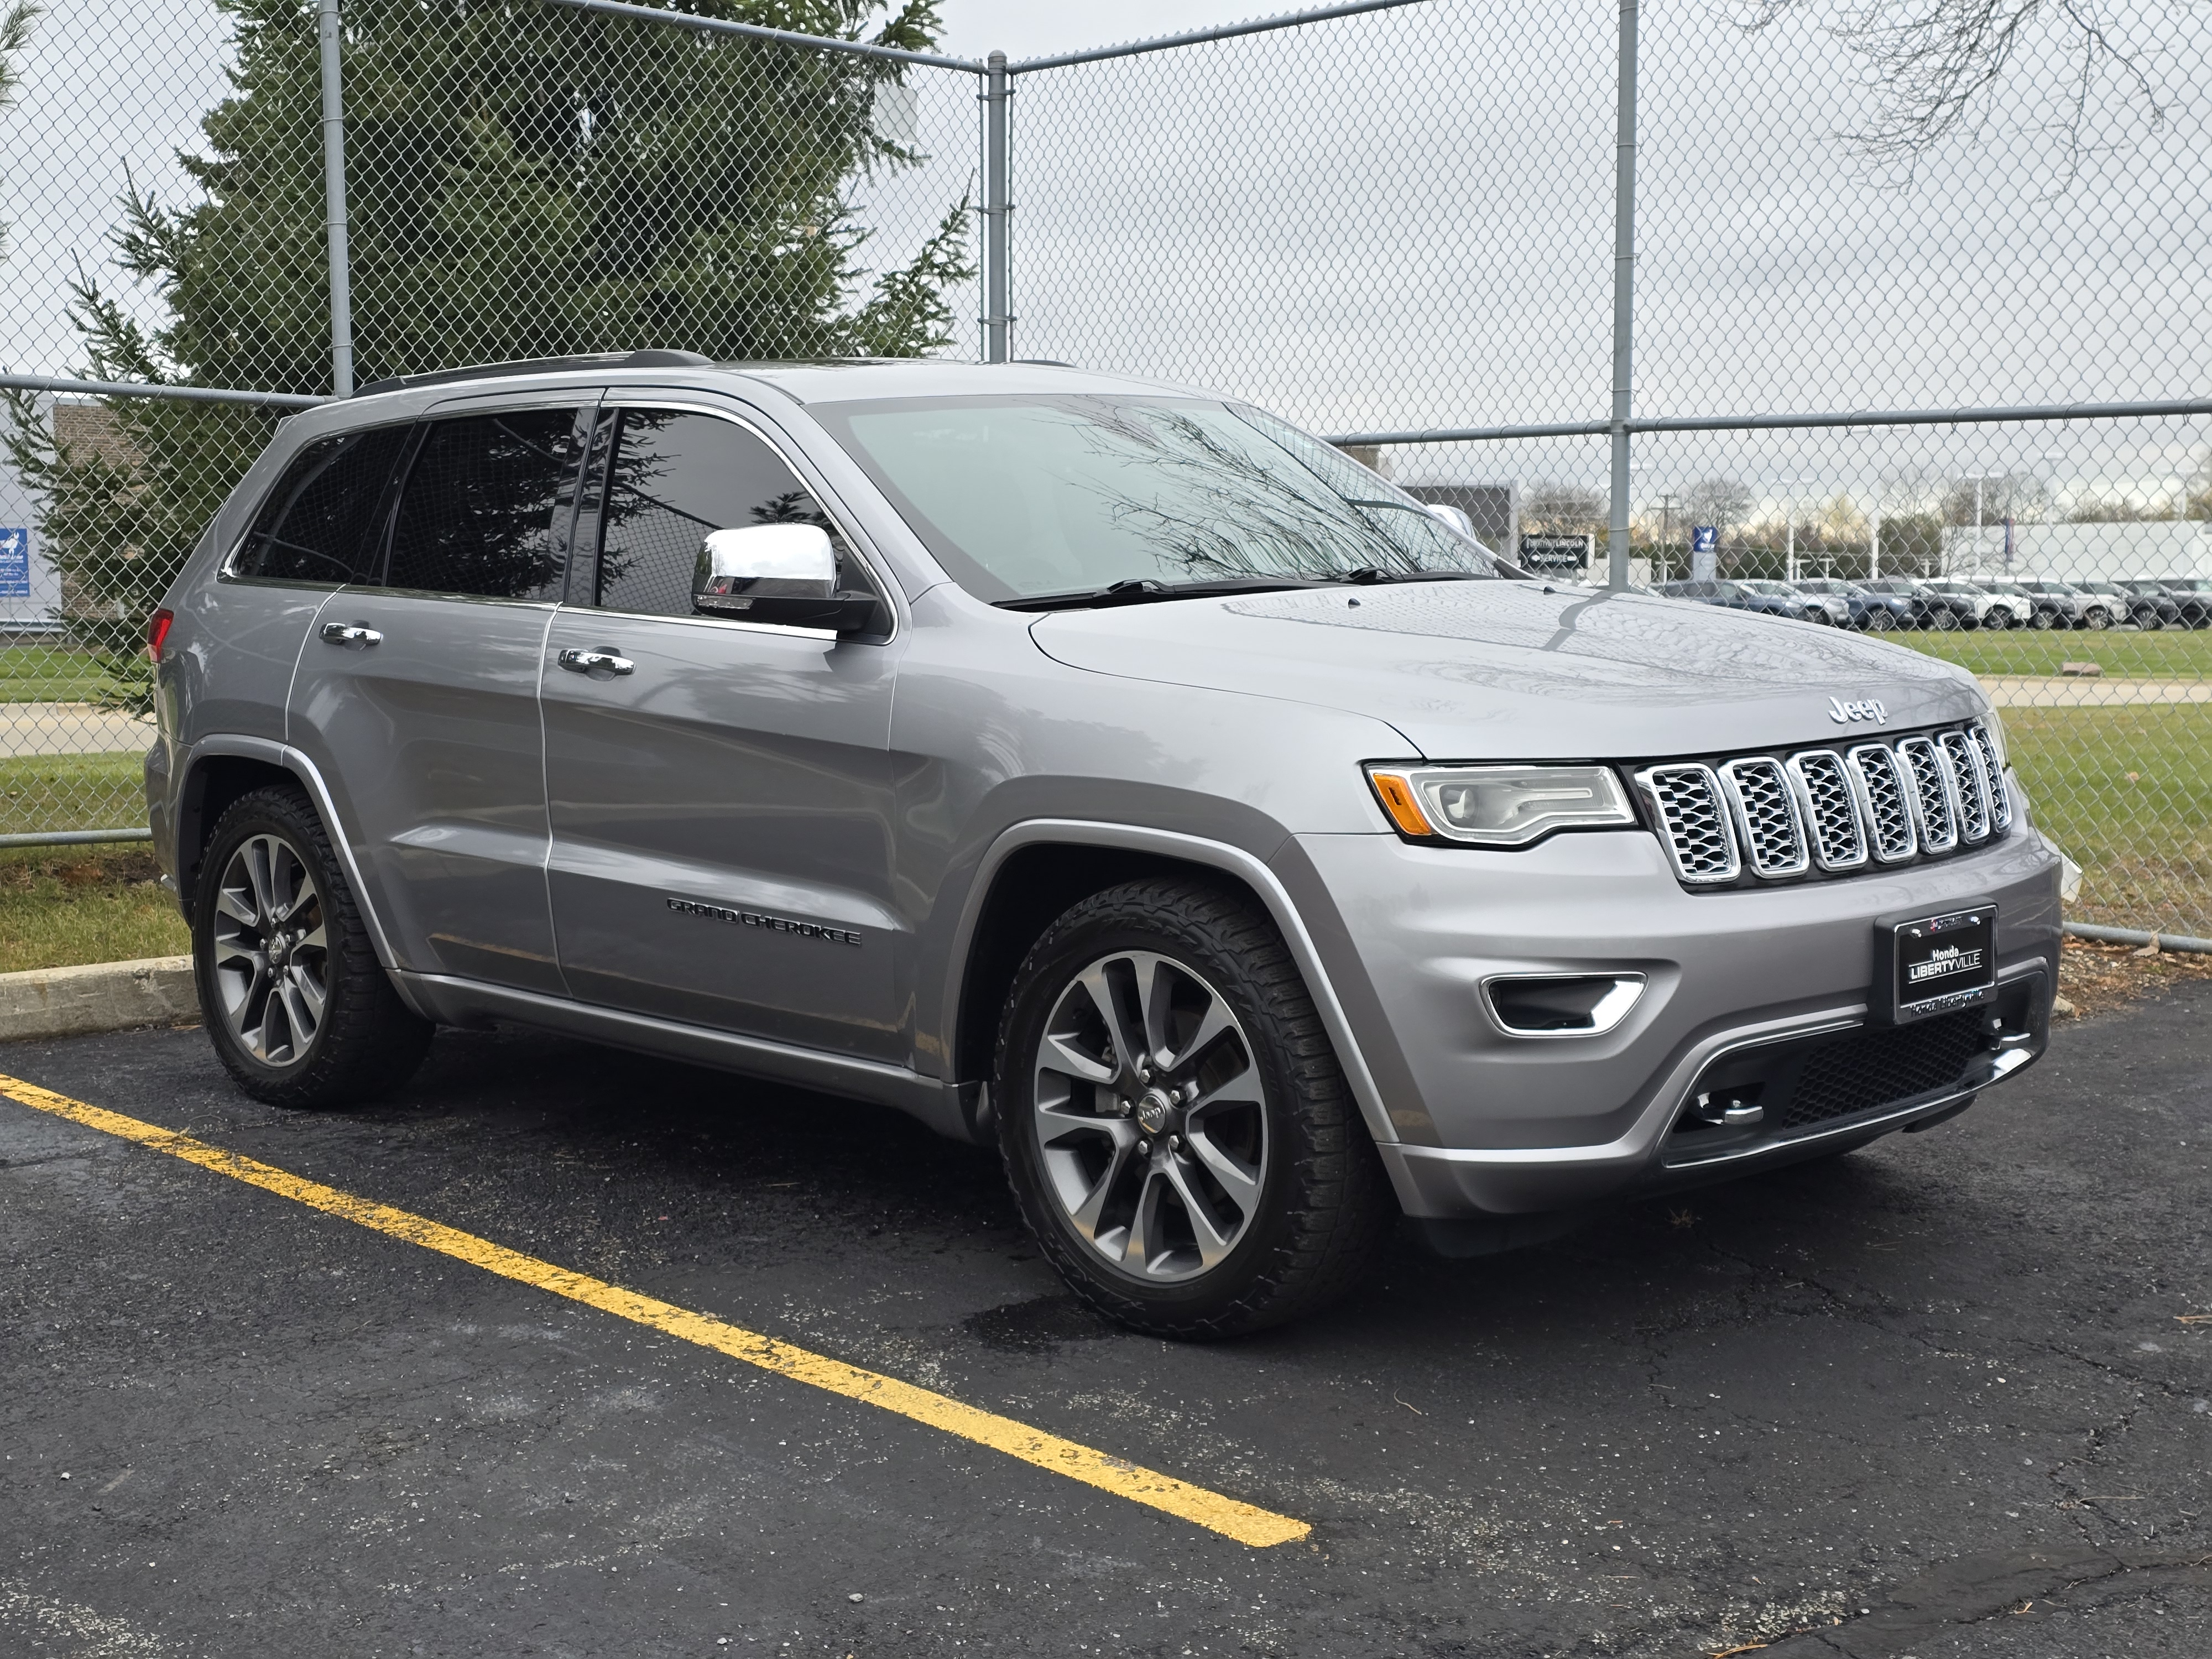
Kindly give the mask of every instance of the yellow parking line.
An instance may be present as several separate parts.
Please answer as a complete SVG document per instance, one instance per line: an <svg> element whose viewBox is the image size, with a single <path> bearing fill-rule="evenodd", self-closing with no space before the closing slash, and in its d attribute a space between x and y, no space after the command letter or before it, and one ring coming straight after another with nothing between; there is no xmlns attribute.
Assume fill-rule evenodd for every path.
<svg viewBox="0 0 2212 1659"><path fill-rule="evenodd" d="M1305 1539L1310 1526L910 1384L519 1253L412 1213L352 1195L186 1136L0 1075L0 1093L27 1106L155 1150L371 1229L817 1388L884 1409L1197 1524L1250 1547L1263 1547Z"/></svg>

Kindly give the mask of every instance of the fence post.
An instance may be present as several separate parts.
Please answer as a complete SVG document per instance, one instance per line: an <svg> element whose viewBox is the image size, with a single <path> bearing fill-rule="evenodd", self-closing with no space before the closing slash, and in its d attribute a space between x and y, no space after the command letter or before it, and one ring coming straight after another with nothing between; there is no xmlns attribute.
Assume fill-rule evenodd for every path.
<svg viewBox="0 0 2212 1659"><path fill-rule="evenodd" d="M983 258L985 357L990 362L1009 362L1011 342L1010 290L1009 104L1011 88L1006 53L994 51L988 58L984 95L985 111L983 202Z"/></svg>
<svg viewBox="0 0 2212 1659"><path fill-rule="evenodd" d="M319 48L320 65L331 340L331 383L335 397L349 398L353 390L353 353L345 167L343 97L341 69L341 23L338 0L319 0Z"/></svg>
<svg viewBox="0 0 2212 1659"><path fill-rule="evenodd" d="M1629 586L1631 442L1626 423L1632 414L1637 134L1638 0L1620 0L1617 75L1616 180L1613 340L1613 385L1607 587L1618 592Z"/></svg>

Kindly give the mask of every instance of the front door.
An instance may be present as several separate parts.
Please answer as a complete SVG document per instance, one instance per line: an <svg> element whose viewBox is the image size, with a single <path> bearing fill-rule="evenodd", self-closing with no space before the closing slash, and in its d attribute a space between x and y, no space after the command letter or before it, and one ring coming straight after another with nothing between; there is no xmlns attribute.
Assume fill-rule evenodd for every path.
<svg viewBox="0 0 2212 1659"><path fill-rule="evenodd" d="M291 703L289 739L321 770L402 966L551 994L562 994L543 870L548 842L537 684L546 632L563 584L591 410L577 408L573 391L563 403L457 414L424 421L416 434L390 524L381 585L349 586L331 596L305 645Z"/></svg>
<svg viewBox="0 0 2212 1659"><path fill-rule="evenodd" d="M562 966L573 995L603 1005L796 1043L896 1061L907 1053L893 988L898 917L890 890L892 811L888 741L896 646L696 617L690 604L695 562L708 532L767 522L821 522L839 541L844 586L878 590L801 479L761 433L730 416L703 409L635 405L611 410L600 429L605 483L585 511L600 530L597 564L583 566L547 637L541 683L552 845L549 883Z"/></svg>

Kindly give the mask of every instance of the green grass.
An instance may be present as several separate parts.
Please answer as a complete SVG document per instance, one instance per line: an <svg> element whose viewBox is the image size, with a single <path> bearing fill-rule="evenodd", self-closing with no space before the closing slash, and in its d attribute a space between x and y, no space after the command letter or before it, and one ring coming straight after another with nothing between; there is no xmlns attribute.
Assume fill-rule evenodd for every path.
<svg viewBox="0 0 2212 1659"><path fill-rule="evenodd" d="M2086 871L2079 899L2068 914L2074 920L2212 937L2212 705L2193 704L2108 708L2007 709L2002 715L2014 764L2029 793L2038 825Z"/></svg>
<svg viewBox="0 0 2212 1659"><path fill-rule="evenodd" d="M143 846L0 849L0 973L182 954L190 951L189 933L170 896L156 884L158 872L154 859Z"/></svg>
<svg viewBox="0 0 2212 1659"><path fill-rule="evenodd" d="M92 653L55 646L23 645L0 648L0 702L81 702L92 700L109 681Z"/></svg>
<svg viewBox="0 0 2212 1659"><path fill-rule="evenodd" d="M142 778L143 756L128 753L0 759L0 835L139 827L147 818Z"/></svg>
<svg viewBox="0 0 2212 1659"><path fill-rule="evenodd" d="M2106 678L2212 678L2212 629L2180 631L2168 629L2154 632L2008 630L1958 634L1896 632L1877 636L1963 666L1978 675L2057 676L2063 662L2087 661L2100 665Z"/></svg>

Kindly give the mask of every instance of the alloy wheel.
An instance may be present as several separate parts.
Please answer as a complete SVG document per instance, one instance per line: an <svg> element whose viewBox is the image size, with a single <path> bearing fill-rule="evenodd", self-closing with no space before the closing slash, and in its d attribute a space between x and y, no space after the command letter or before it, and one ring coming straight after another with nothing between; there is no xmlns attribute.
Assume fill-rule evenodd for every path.
<svg viewBox="0 0 2212 1659"><path fill-rule="evenodd" d="M1189 1281L1212 1270L1230 1255L1257 1220L1270 1153L1265 1094L1252 1044L1226 1000L1196 973L1166 955L1126 950L1099 957L1071 978L1054 1001L1039 1042L1033 1075L1032 1127L1047 1184L1066 1223L1088 1249L1120 1273L1153 1285Z"/></svg>
<svg viewBox="0 0 2212 1659"><path fill-rule="evenodd" d="M323 1023L329 992L329 957L322 899L312 873L295 849L280 836L261 833L246 838L233 852L215 894L213 969L222 1017L239 1046L264 1065L283 1068L304 1059Z"/></svg>

